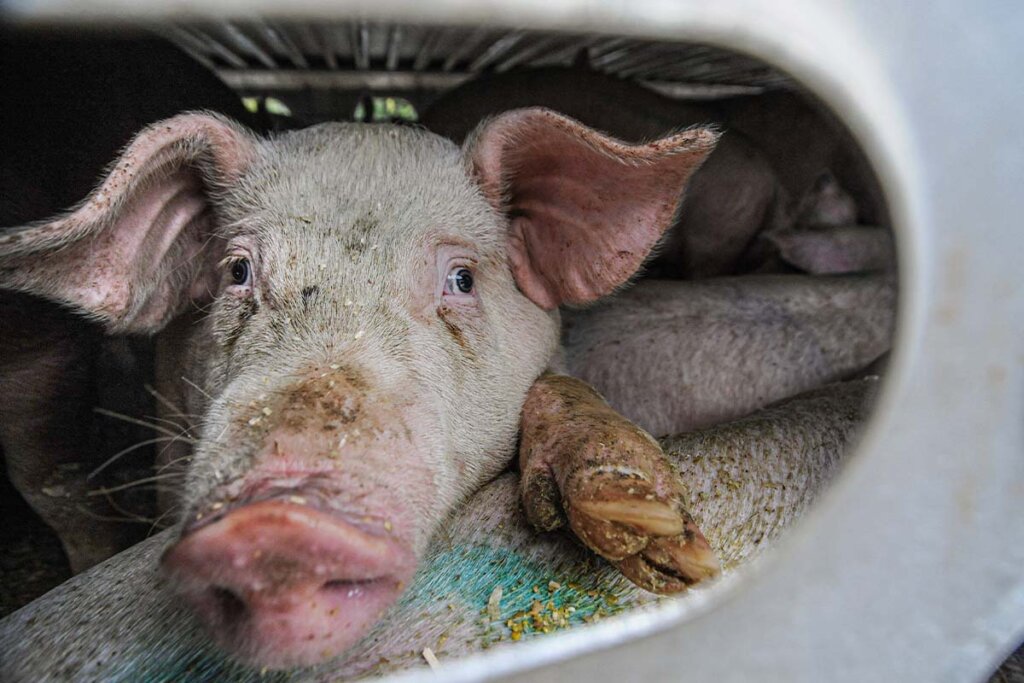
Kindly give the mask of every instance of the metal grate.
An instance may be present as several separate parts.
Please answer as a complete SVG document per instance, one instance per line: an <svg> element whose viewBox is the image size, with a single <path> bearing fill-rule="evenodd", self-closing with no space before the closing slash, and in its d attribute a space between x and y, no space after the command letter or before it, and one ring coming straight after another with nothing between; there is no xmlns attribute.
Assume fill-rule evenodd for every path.
<svg viewBox="0 0 1024 683"><path fill-rule="evenodd" d="M366 22L294 23L259 20L255 21L178 25L165 30L165 35L235 88L293 89L306 88L363 89L446 89L483 72L502 72L522 67L567 66L581 62L600 72L642 82L668 95L679 97L714 97L792 88L795 84L785 75L755 59L706 45L650 41L604 35L461 27L434 27Z"/></svg>

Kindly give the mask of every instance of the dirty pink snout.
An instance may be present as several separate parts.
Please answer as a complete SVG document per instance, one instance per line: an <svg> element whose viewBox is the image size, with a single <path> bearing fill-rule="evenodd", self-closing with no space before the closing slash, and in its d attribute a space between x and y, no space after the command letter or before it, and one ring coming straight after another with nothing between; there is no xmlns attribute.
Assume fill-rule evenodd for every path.
<svg viewBox="0 0 1024 683"><path fill-rule="evenodd" d="M211 636L225 649L249 663L275 668L309 665L336 656L357 642L399 595L415 569L414 554L397 539L372 533L338 515L291 502L286 498L273 498L237 507L223 517L187 533L162 557L163 568L178 592L188 602Z"/></svg>
<svg viewBox="0 0 1024 683"><path fill-rule="evenodd" d="M246 431L243 440L259 444L243 474L206 494L190 516L179 541L166 552L161 562L172 586L186 600L214 641L243 662L273 668L312 665L343 653L362 638L397 599L416 569L417 519L410 496L430 496L430 473L422 468L408 422L412 413L374 388L357 368L336 365L303 373L292 385L260 397L241 409L231 424Z"/></svg>

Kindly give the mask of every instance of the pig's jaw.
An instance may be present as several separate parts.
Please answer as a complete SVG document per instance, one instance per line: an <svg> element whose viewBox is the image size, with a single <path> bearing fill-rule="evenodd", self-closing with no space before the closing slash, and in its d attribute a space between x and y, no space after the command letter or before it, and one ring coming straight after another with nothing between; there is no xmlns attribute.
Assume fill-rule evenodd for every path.
<svg viewBox="0 0 1024 683"><path fill-rule="evenodd" d="M272 668L312 665L342 653L363 637L389 606L395 602L415 571L416 558L407 544L387 534L379 535L367 530L366 525L331 512L324 512L286 495L243 505L188 533L165 553L161 563L175 590L188 602L212 638L225 650L247 663Z"/></svg>

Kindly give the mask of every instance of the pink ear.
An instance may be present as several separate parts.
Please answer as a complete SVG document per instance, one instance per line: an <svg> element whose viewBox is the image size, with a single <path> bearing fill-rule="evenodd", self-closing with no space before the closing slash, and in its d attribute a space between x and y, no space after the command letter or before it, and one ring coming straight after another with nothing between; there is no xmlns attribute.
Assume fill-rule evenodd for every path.
<svg viewBox="0 0 1024 683"><path fill-rule="evenodd" d="M219 258L209 246L212 230L207 194L237 180L251 161L255 150L251 136L238 126L213 114L185 114L148 126L128 146L103 182L80 206L63 217L5 232L0 238L0 286L33 293L71 306L105 323L112 332L154 332L192 300L204 297L212 270L210 261Z"/></svg>
<svg viewBox="0 0 1024 683"><path fill-rule="evenodd" d="M611 292L635 273L676 215L688 179L713 149L719 135L707 128L692 129L647 144L629 145L597 132L572 119L539 107L510 111L482 125L467 142L467 157L487 199L510 219L509 248L511 267L521 291L539 306L549 310L561 304L585 304Z"/></svg>

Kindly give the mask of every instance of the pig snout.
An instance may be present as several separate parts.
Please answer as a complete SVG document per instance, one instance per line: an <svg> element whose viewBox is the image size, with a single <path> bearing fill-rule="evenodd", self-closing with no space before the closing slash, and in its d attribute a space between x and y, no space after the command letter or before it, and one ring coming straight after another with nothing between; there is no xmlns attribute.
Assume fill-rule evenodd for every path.
<svg viewBox="0 0 1024 683"><path fill-rule="evenodd" d="M162 564L166 575L215 640L228 651L246 661L274 668L309 665L343 652L360 639L396 599L414 572L415 562L412 551L400 541L372 532L369 524L292 501L303 500L297 493L238 506L219 519L186 533L163 557Z"/></svg>
<svg viewBox="0 0 1024 683"><path fill-rule="evenodd" d="M414 460L421 451L406 424L413 417L382 393L369 388L348 367L310 373L292 385L262 394L233 415L234 430L227 440L242 457L230 480L201 496L186 517L181 537L164 555L161 565L173 588L187 603L213 639L240 660L259 666L282 668L313 664L342 653L364 636L399 595L415 571L418 515L417 495L429 495L429 475Z"/></svg>

